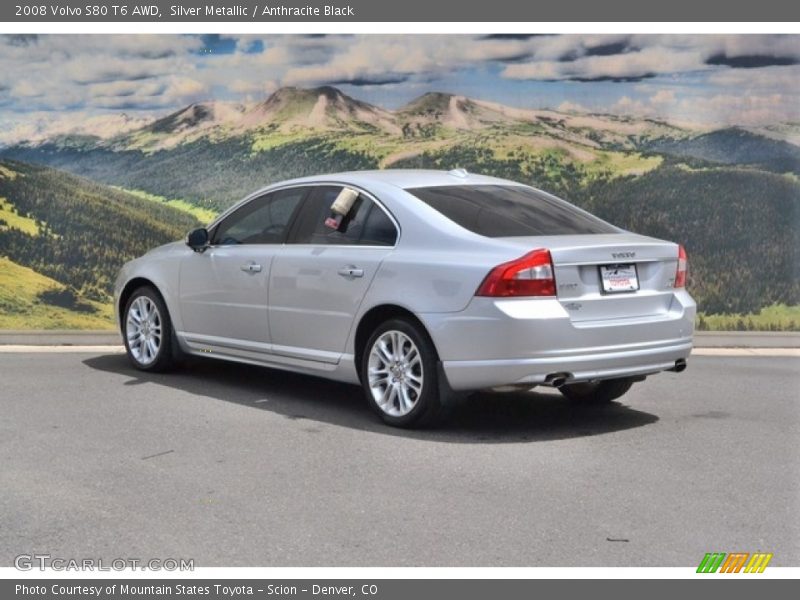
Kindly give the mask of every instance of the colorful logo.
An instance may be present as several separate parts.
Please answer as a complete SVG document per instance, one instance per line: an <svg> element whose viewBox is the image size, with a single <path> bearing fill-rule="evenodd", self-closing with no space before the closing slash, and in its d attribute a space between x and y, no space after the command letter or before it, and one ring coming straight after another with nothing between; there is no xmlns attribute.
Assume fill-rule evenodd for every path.
<svg viewBox="0 0 800 600"><path fill-rule="evenodd" d="M699 565L696 572L699 573L737 573L741 572L748 573L763 573L773 556L773 553L727 553L717 553L706 553Z"/></svg>

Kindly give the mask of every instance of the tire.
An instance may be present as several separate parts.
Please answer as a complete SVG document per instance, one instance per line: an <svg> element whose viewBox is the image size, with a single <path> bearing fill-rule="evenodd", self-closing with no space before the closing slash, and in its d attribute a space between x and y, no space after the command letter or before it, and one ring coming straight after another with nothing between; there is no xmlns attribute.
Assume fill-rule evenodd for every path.
<svg viewBox="0 0 800 600"><path fill-rule="evenodd" d="M410 319L395 318L386 321L377 327L368 340L361 358L361 383L370 406L383 421L390 426L406 428L436 425L442 421L448 413L439 387L438 356L432 342L424 329ZM396 354L395 345L401 352Z"/></svg>
<svg viewBox="0 0 800 600"><path fill-rule="evenodd" d="M174 331L167 308L160 294L152 286L142 286L134 291L126 303L122 325L122 333L127 355L131 363L139 370L151 372L164 372L174 367L176 360Z"/></svg>
<svg viewBox="0 0 800 600"><path fill-rule="evenodd" d="M567 399L578 404L591 405L603 405L608 404L622 396L629 391L635 380L628 378L621 378L619 379L614 379L568 384L560 387L559 390Z"/></svg>

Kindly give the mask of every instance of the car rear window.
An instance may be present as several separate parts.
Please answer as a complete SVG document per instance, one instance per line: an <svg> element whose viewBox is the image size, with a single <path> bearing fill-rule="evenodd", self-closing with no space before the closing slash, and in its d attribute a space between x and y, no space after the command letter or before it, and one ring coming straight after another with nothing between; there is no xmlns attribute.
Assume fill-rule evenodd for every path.
<svg viewBox="0 0 800 600"><path fill-rule="evenodd" d="M475 233L488 237L499 237L615 233L620 231L608 223L583 211L560 199L529 187L493 185L456 185L413 188L406 190L457 224Z"/></svg>

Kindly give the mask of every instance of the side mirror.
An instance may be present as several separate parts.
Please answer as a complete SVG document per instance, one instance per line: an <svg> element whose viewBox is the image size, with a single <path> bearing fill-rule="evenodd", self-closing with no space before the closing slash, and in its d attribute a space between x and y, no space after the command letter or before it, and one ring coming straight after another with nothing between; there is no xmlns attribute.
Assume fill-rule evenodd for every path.
<svg viewBox="0 0 800 600"><path fill-rule="evenodd" d="M186 238L186 244L196 252L202 252L209 246L209 235L207 229L203 228L199 228L189 232Z"/></svg>

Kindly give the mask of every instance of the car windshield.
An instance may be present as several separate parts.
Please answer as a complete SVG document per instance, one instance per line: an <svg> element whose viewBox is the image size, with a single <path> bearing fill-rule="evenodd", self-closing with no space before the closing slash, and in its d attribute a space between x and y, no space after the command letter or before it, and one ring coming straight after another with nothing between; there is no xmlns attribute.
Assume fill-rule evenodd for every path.
<svg viewBox="0 0 800 600"><path fill-rule="evenodd" d="M585 234L616 233L620 230L606 222L577 208L567 202L535 189L522 186L484 185L454 185L413 188L406 190L457 224L475 233L488 237L502 237Z"/></svg>

